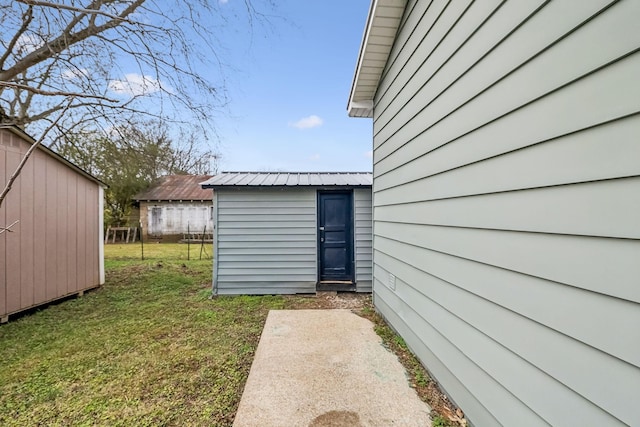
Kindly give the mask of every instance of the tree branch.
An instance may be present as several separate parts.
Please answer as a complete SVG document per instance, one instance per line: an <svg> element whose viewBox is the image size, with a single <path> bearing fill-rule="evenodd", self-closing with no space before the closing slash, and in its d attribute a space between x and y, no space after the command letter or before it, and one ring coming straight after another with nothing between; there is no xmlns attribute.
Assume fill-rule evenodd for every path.
<svg viewBox="0 0 640 427"><path fill-rule="evenodd" d="M0 69L4 69L4 64L7 59L10 55L17 43L20 38L25 32L28 28L33 19L33 7L29 6L27 10L23 13L22 18L22 24L16 32L11 40L8 44L5 52L0 59Z"/></svg>
<svg viewBox="0 0 640 427"><path fill-rule="evenodd" d="M45 44L27 55L7 70L0 70L0 81L9 81L25 70L38 64L45 60L62 52L71 46L90 37L115 27L123 23L125 18L131 14L146 1L144 0L136 0L127 7L122 13L118 15L118 20L111 20L100 26L90 26L78 31L74 33L63 33L52 41Z"/></svg>
<svg viewBox="0 0 640 427"><path fill-rule="evenodd" d="M26 163L29 158L33 152L42 142L45 138L48 133L56 126L72 103L73 99L70 99L67 104L67 106L50 125L43 133L37 141L35 141L27 151L15 171L6 183L5 187L0 195L0 207L1 207L7 195L11 189L14 182L15 182Z"/></svg>
<svg viewBox="0 0 640 427"><path fill-rule="evenodd" d="M7 232L13 232L13 230L11 230L11 226L12 227L21 221L19 220L17 220L13 222L13 223L6 227L0 227L0 234L1 234L6 231Z"/></svg>
<svg viewBox="0 0 640 427"><path fill-rule="evenodd" d="M110 19L117 20L124 22L132 22L124 17L117 15L112 14L98 9L90 8L81 8L63 4L57 3L53 3L48 1L28 0L16 0L17 2L25 4L31 6L35 6L48 7L58 9L67 10L80 13L84 15L98 15L106 17ZM99 2L95 2L92 4L97 4L99 7Z"/></svg>
<svg viewBox="0 0 640 427"><path fill-rule="evenodd" d="M0 87L11 87L21 89L29 92L47 96L58 96L78 98L92 98L114 103L120 102L117 100L100 95L96 95L85 93L81 93L61 91L49 91L37 88L32 86L15 83L14 82L0 81Z"/></svg>

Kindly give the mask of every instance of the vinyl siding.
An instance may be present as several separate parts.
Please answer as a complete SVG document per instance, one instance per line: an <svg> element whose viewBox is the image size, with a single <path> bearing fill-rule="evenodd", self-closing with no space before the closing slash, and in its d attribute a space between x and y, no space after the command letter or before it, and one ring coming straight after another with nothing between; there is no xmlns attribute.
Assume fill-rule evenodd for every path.
<svg viewBox="0 0 640 427"><path fill-rule="evenodd" d="M474 425L640 425L640 406L633 404L640 382L640 209L640 84L640 34L637 30L640 2L634 1L431 1L410 1L376 95L374 111L374 290L376 307L407 342Z"/></svg>
<svg viewBox="0 0 640 427"><path fill-rule="evenodd" d="M216 290L219 294L277 294L312 293L316 291L317 275L317 188L313 187L280 189L216 189L214 195L216 257L214 267L214 279ZM372 292L372 205L370 188L354 188L354 228L356 275L356 291L361 292Z"/></svg>
<svg viewBox="0 0 640 427"><path fill-rule="evenodd" d="M356 281L356 287L358 292L372 292L372 193L370 188L365 189L354 189L354 197L355 233L354 231L355 245Z"/></svg>
<svg viewBox="0 0 640 427"><path fill-rule="evenodd" d="M281 190L221 189L215 191L217 218L216 230L217 258L216 286L219 294L276 294L313 293L316 289L317 274L316 229L316 190L311 188Z"/></svg>

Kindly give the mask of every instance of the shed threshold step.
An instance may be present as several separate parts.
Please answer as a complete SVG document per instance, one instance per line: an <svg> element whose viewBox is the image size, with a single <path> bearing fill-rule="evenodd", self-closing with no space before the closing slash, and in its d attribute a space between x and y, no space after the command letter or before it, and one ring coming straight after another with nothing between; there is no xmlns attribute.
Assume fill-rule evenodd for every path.
<svg viewBox="0 0 640 427"><path fill-rule="evenodd" d="M356 291L356 284L352 281L319 281L316 287L316 291L332 291L351 292Z"/></svg>
<svg viewBox="0 0 640 427"><path fill-rule="evenodd" d="M324 281L320 281L319 284L354 284L354 282L350 280L346 281L331 280L328 280Z"/></svg>

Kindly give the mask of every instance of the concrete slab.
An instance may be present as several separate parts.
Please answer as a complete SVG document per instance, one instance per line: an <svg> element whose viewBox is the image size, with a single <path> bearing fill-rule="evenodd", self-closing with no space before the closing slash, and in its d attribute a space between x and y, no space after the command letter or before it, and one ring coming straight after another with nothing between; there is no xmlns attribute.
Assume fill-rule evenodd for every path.
<svg viewBox="0 0 640 427"><path fill-rule="evenodd" d="M269 312L234 423L234 427L277 426L408 426L430 426L429 407L418 398L415 392L409 385L405 371L396 356L383 347L381 340L374 331L371 322L346 310L284 310Z"/></svg>

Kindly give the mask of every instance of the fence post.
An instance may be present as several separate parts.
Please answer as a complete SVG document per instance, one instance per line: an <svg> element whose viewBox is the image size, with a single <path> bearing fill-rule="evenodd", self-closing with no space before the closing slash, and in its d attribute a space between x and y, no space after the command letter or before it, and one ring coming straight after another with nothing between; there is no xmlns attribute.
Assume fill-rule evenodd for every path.
<svg viewBox="0 0 640 427"><path fill-rule="evenodd" d="M202 253L204 246L205 237L206 231L206 226L205 224L203 231L201 242L200 255L199 259L201 260L202 258Z"/></svg>
<svg viewBox="0 0 640 427"><path fill-rule="evenodd" d="M140 234L141 250L141 260L145 261L144 260L144 249L143 234L143 230L142 225L140 220L139 223Z"/></svg>

